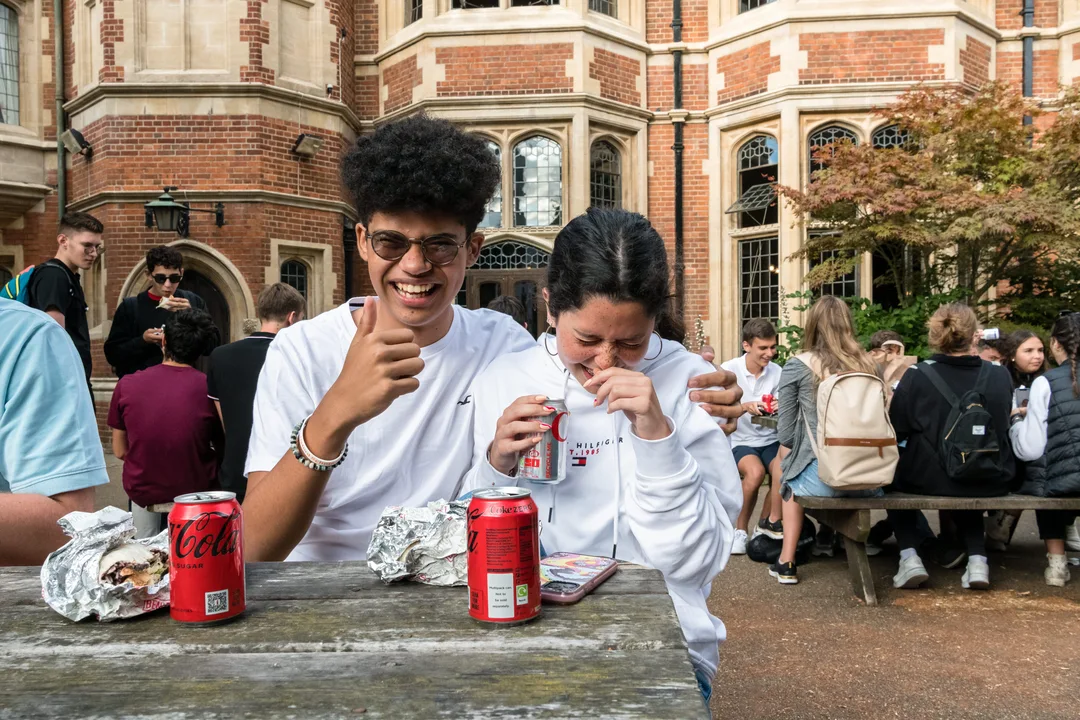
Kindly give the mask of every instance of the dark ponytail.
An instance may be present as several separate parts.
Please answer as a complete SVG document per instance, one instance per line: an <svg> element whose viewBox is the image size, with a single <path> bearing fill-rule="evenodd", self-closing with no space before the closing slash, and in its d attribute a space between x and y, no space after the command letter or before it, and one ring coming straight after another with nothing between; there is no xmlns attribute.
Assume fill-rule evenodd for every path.
<svg viewBox="0 0 1080 720"><path fill-rule="evenodd" d="M657 319L657 324L674 333L678 333L679 318L667 313L669 302L667 253L662 239L646 218L639 214L623 210L602 209L593 207L567 224L557 235L548 266L547 287L549 294L548 309L556 319L563 311L580 309L590 297L599 296L615 302L636 302L642 305L647 315Z"/></svg>
<svg viewBox="0 0 1080 720"><path fill-rule="evenodd" d="M1070 313L1059 318L1053 328L1051 336L1060 345L1067 355L1070 366L1074 397L1080 397L1080 384L1077 371L1078 363L1078 353L1080 353L1080 313Z"/></svg>
<svg viewBox="0 0 1080 720"><path fill-rule="evenodd" d="M164 330L165 340L165 354L167 358L179 363L192 365L202 356L210 353L219 344L219 332L208 313L195 309L189 309L170 314L166 321Z"/></svg>

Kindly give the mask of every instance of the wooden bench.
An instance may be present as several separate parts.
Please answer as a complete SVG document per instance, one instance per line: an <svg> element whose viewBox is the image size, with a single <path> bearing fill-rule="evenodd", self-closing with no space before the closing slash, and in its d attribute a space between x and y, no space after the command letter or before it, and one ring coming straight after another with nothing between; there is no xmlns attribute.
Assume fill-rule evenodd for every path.
<svg viewBox="0 0 1080 720"><path fill-rule="evenodd" d="M865 545L871 526L871 510L1080 510L1080 497L1050 498L1012 494L998 497L976 498L917 495L895 492L880 497L860 498L838 497L794 497L811 517L831 527L844 538L847 561L855 595L869 605L877 605L877 598Z"/></svg>

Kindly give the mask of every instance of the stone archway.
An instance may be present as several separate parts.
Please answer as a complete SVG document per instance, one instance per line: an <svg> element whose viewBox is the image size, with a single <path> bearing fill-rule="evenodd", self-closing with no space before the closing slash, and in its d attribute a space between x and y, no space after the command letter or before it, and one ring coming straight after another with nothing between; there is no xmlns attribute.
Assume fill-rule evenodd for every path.
<svg viewBox="0 0 1080 720"><path fill-rule="evenodd" d="M209 283L219 292L227 305L227 313L218 313L228 318L229 328L222 328L222 343L242 339L244 318L255 317L255 304L251 292L238 269L223 254L207 245L188 239L179 239L167 245L179 249L184 257L185 271L192 270L197 273L201 281ZM146 274L145 259L141 259L131 271L122 286L117 305L126 297L138 294L151 286Z"/></svg>

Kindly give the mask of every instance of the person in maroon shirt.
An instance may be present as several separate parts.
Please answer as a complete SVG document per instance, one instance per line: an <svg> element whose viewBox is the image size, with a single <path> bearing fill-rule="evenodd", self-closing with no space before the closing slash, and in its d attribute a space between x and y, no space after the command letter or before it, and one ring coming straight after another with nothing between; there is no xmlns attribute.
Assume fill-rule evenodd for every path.
<svg viewBox="0 0 1080 720"><path fill-rule="evenodd" d="M165 322L162 344L164 359L162 363L123 377L118 381L109 410L108 424L113 430L112 443L115 456L124 461L122 476L124 488L131 501L138 538L154 536L166 527L166 514L147 511L150 505L172 502L177 495L216 488L224 447L224 433L213 402L208 398L206 376L192 366L198 358L217 345L218 332L209 315L201 310L185 310L171 315Z"/></svg>

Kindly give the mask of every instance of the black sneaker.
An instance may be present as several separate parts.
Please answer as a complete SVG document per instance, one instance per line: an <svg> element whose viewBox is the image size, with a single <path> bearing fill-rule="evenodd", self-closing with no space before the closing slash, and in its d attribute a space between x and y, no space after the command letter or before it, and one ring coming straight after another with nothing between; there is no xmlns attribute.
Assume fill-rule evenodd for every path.
<svg viewBox="0 0 1080 720"><path fill-rule="evenodd" d="M769 567L769 574L773 577L777 579L780 584L798 584L797 569L794 562L782 563L779 560Z"/></svg>
<svg viewBox="0 0 1080 720"><path fill-rule="evenodd" d="M770 521L766 518L763 518L759 523L759 528L761 529L762 533L773 539L779 540L783 540L783 528L782 521L780 520L774 522Z"/></svg>
<svg viewBox="0 0 1080 720"><path fill-rule="evenodd" d="M812 551L813 557L822 557L820 556L834 557L837 543L837 538L834 530L825 524L821 524L818 531Z"/></svg>
<svg viewBox="0 0 1080 720"><path fill-rule="evenodd" d="M956 568L967 559L967 554L965 550L955 545L945 542L938 542L937 555L936 559L939 565L945 568L950 569Z"/></svg>

